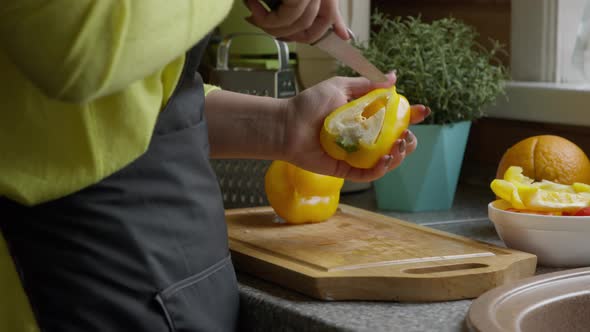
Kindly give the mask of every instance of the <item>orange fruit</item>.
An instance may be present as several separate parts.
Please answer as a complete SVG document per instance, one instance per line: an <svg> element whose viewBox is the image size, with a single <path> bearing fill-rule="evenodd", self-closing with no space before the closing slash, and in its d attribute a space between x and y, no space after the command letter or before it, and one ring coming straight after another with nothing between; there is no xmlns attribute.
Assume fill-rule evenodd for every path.
<svg viewBox="0 0 590 332"><path fill-rule="evenodd" d="M511 166L519 166L523 168L523 174L528 177L536 181L547 180L563 184L571 185L575 182L590 184L590 162L586 154L576 144L562 137L550 135L541 135L527 138L519 142L511 147L504 153L497 169L496 178L502 179L507 169Z"/></svg>

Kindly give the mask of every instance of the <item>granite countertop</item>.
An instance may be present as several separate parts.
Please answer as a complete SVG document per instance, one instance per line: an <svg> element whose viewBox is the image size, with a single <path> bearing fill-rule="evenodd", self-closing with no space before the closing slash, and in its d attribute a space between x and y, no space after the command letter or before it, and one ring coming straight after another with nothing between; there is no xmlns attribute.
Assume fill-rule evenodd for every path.
<svg viewBox="0 0 590 332"><path fill-rule="evenodd" d="M402 331L406 332L449 331L462 331L465 317L471 304L471 300L429 303L366 302L362 301L330 302L319 301L252 276L238 273L241 297L241 322L242 330L249 331ZM503 246L487 216L487 204L495 198L489 188L460 184L452 210L433 212L409 213L378 211L375 203L374 190L343 194L340 202L380 213L390 216L497 245ZM551 272L557 269L538 267L537 273Z"/></svg>

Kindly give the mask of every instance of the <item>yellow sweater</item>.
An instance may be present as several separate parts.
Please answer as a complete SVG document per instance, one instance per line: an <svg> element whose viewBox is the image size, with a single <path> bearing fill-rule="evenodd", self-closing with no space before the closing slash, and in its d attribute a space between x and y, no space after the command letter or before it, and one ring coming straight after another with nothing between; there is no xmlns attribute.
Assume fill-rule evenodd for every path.
<svg viewBox="0 0 590 332"><path fill-rule="evenodd" d="M33 205L69 194L97 182L128 164L146 151L159 112L175 88L184 62L184 52L194 45L226 16L232 6L232 0L51 0L1 0L0 5L0 195L27 205Z"/></svg>

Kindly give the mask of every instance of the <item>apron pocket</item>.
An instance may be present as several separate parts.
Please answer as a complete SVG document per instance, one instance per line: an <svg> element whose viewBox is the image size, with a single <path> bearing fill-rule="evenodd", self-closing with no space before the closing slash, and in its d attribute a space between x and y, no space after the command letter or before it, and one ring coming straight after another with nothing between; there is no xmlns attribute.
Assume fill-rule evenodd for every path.
<svg viewBox="0 0 590 332"><path fill-rule="evenodd" d="M239 299L235 274L230 257L227 257L199 273L176 283L163 290L156 295L156 299L162 308L171 331L176 332L217 331L232 331L236 329L238 315Z"/></svg>

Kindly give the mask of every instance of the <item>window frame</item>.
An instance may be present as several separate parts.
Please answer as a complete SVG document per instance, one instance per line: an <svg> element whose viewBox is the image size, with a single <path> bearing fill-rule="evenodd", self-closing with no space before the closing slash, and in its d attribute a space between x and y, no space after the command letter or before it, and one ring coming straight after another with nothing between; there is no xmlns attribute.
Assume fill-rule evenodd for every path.
<svg viewBox="0 0 590 332"><path fill-rule="evenodd" d="M579 24L587 0L512 0L511 37L511 60L510 64L512 81L506 82L507 98L499 97L497 104L487 109L486 114L491 117L540 122L590 126L590 118L585 109L590 109L590 84L583 83L580 76L571 65L571 57Z"/></svg>

